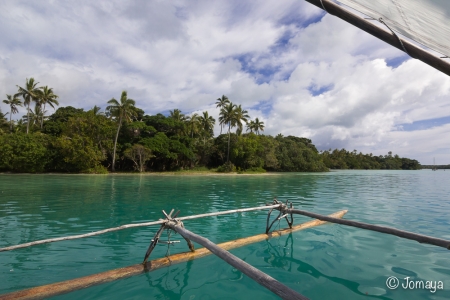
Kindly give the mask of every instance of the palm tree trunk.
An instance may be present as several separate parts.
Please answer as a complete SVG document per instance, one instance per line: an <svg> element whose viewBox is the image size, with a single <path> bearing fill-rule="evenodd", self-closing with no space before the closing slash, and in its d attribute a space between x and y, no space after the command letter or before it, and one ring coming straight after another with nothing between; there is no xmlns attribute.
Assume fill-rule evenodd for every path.
<svg viewBox="0 0 450 300"><path fill-rule="evenodd" d="M113 156L112 165L112 170L114 173L115 169L115 163L116 149L118 137L121 125L122 120L121 116L119 120L119 125L117 131L114 144Z"/></svg>
<svg viewBox="0 0 450 300"><path fill-rule="evenodd" d="M10 130L12 133L12 109L11 107L10 114Z"/></svg>
<svg viewBox="0 0 450 300"><path fill-rule="evenodd" d="M27 116L27 132L26 132L28 135L29 131L29 122L30 124L29 115L30 107L30 103L28 103Z"/></svg>
<svg viewBox="0 0 450 300"><path fill-rule="evenodd" d="M41 126L40 127L42 131L43 125L43 121L45 109L45 103L44 106L42 113L41 122Z"/></svg>
<svg viewBox="0 0 450 300"><path fill-rule="evenodd" d="M231 123L229 123L228 136L228 145L227 158L227 162L229 162L229 158L230 142L230 129Z"/></svg>

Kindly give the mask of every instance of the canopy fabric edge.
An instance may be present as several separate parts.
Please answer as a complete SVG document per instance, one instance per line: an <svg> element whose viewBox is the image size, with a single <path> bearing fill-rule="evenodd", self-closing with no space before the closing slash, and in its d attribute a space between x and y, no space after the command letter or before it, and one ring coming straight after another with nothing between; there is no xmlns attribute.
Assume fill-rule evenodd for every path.
<svg viewBox="0 0 450 300"><path fill-rule="evenodd" d="M351 24L389 44L404 52L403 45L408 55L425 63L447 75L450 76L450 62L447 61L437 56L406 40L402 39L396 35L351 12L339 5L329 0L305 0L321 9L325 9L325 11Z"/></svg>

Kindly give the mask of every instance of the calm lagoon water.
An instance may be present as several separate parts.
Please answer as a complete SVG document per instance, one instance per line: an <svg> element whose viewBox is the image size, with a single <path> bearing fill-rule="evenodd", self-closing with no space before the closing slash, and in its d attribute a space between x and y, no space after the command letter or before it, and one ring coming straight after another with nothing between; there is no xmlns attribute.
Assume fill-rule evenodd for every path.
<svg viewBox="0 0 450 300"><path fill-rule="evenodd" d="M450 239L450 171L342 171L316 174L300 173L263 176L183 176L119 175L96 176L82 175L0 175L0 247L53 237L80 234L125 224L161 219L161 210L181 209L180 216L261 205L272 200L276 196L280 200L290 200L297 207L319 213L327 214L344 209L350 210L344 218L370 223L390 226L427 235ZM441 248L378 233L332 224L328 224L233 250L234 254L311 299L450 299L450 251ZM42 245L6 252L0 252L0 294L92 274L141 262L150 241L158 227L129 229L89 238ZM55 297L57 299L190 299L277 299L274 295L214 256L204 258L172 266L168 268ZM184 221L186 228L218 243L263 232L265 228L266 211ZM403 284L405 276L415 280L443 281L444 289L434 292L424 289L406 290L400 287L392 291L385 286L389 276L397 276ZM182 241L169 249L171 254L188 250L186 244ZM151 258L163 257L167 252L167 246L157 246ZM296 216L295 223L307 221L306 217ZM286 227L283 221L279 226Z"/></svg>

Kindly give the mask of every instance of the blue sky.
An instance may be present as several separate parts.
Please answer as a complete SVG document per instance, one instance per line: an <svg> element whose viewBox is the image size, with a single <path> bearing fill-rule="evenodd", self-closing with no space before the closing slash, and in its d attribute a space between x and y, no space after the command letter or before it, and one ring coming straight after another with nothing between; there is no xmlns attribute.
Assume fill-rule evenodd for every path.
<svg viewBox="0 0 450 300"><path fill-rule="evenodd" d="M432 128L443 126L449 124L450 124L450 116L445 116L445 117L430 119L413 121L412 123L399 124L398 126L398 130L409 131L428 130Z"/></svg>
<svg viewBox="0 0 450 300"><path fill-rule="evenodd" d="M234 1L53 1L37 1L5 0L0 5L0 92L5 97L16 92L16 85L23 85L26 78L33 77L43 85L51 86L60 97L60 104L91 109L95 104L104 108L109 99L119 96L123 89L148 115L177 108L188 114L206 110L217 119L218 111L213 103L223 94L250 111L250 117L262 119L266 126L265 133L310 137L319 149L342 148L383 155L390 151L406 157L414 158L425 164L432 163L433 158L442 163L450 163L450 145L448 141L450 130L450 81L448 77L392 47L330 15L302 0ZM1 103L2 112L8 112L8 107ZM16 118L25 113L23 108Z"/></svg>

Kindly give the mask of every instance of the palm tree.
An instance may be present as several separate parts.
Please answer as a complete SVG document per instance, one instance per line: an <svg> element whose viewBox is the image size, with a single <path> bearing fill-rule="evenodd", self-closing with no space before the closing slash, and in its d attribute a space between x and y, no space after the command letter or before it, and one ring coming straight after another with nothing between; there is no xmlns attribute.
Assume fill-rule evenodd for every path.
<svg viewBox="0 0 450 300"><path fill-rule="evenodd" d="M243 127L242 121L243 122L247 123L248 119L250 118L247 110L242 109L241 105L237 106L230 102L230 103L225 105L221 110L219 118L220 125L228 125L228 139L227 160L228 163L229 159L230 137L230 132L232 127L238 127L236 132L239 136L242 133Z"/></svg>
<svg viewBox="0 0 450 300"><path fill-rule="evenodd" d="M27 77L25 88L21 87L17 85L18 89L18 93L17 94L18 96L22 96L24 100L23 104L27 105L27 120L29 119L30 105L32 100L33 101L37 101L38 98L41 91L36 86L39 82L35 82L34 78L33 78L28 79ZM27 135L29 132L29 122L27 122Z"/></svg>
<svg viewBox="0 0 450 300"><path fill-rule="evenodd" d="M199 127L199 117L197 113L194 113L193 115L186 118L187 124L191 134L191 138L193 138L194 133L198 133Z"/></svg>
<svg viewBox="0 0 450 300"><path fill-rule="evenodd" d="M46 112L45 108L47 104L51 106L54 110L55 109L54 104L59 105L59 102L56 100L59 96L55 94L54 93L52 88L48 88L48 86L43 86L45 87L40 87L41 91L37 104L37 105L42 106L43 104L43 110L41 111ZM43 114L40 122L40 126L42 130L43 124L44 115Z"/></svg>
<svg viewBox="0 0 450 300"><path fill-rule="evenodd" d="M259 131L264 131L264 122L258 120L260 119L257 118L253 121L252 119L247 125L247 131L251 130L249 131L253 132L254 130L256 134L259 134Z"/></svg>
<svg viewBox="0 0 450 300"><path fill-rule="evenodd" d="M264 131L264 122L258 120L260 119L256 118L254 122L254 128L255 132L259 135L259 131Z"/></svg>
<svg viewBox="0 0 450 300"><path fill-rule="evenodd" d="M214 104L216 104L216 108L222 108L226 106L224 105L230 104L230 102L227 96L223 95L222 96L222 97L217 99L216 103ZM221 123L221 130L220 134L222 134L222 130L223 126Z"/></svg>
<svg viewBox="0 0 450 300"><path fill-rule="evenodd" d="M247 125L248 120L250 117L247 110L243 110L241 106L242 105L236 106L234 116L237 128L237 129L236 133L239 135L241 134L243 129L243 125L242 122L245 122Z"/></svg>
<svg viewBox="0 0 450 300"><path fill-rule="evenodd" d="M0 134L4 133L3 132L2 126L3 128L5 124L6 126L7 124L7 120L6 116L8 113L8 112L4 114L2 112L0 107Z"/></svg>
<svg viewBox="0 0 450 300"><path fill-rule="evenodd" d="M41 106L40 105L36 105L34 109L34 111L30 109L28 114L26 115L28 116L23 116L23 121L24 119L27 123L27 127L30 123L32 125L36 125L41 123L41 119L42 120L46 117L44 116L47 111L43 111Z"/></svg>
<svg viewBox="0 0 450 300"><path fill-rule="evenodd" d="M104 115L104 113L99 111L102 110L100 109L102 108L95 105L90 111L92 111L92 112L94 116L99 115Z"/></svg>
<svg viewBox="0 0 450 300"><path fill-rule="evenodd" d="M181 110L177 109L176 109L169 111L170 113L170 118L171 118L178 122L176 123L174 129L174 133L179 136L188 135L187 130L186 121L189 119L184 115L186 114L181 113Z"/></svg>
<svg viewBox="0 0 450 300"><path fill-rule="evenodd" d="M115 172L115 161L117 142L121 126L123 121L130 121L132 117L136 114L135 109L135 101L127 98L127 91L122 91L120 102L113 98L106 103L111 104L105 108L111 116L115 117L118 124L114 145L112 165L112 171Z"/></svg>
<svg viewBox="0 0 450 300"><path fill-rule="evenodd" d="M222 107L220 112L219 121L221 126L226 125L228 125L228 139L227 158L227 162L229 162L229 158L230 138L230 131L232 127L236 126L235 111L235 107L237 106L230 102L230 103L226 104Z"/></svg>
<svg viewBox="0 0 450 300"><path fill-rule="evenodd" d="M254 129L255 131L255 123L252 119L251 121L247 123L247 131L251 130L250 131L252 134Z"/></svg>
<svg viewBox="0 0 450 300"><path fill-rule="evenodd" d="M4 103L10 106L10 130L12 133L12 128L13 124L12 119L12 114L18 113L17 105L18 106L22 106L22 102L20 100L17 96L19 96L16 94L14 95L6 95L7 97L7 99L3 100Z"/></svg>
<svg viewBox="0 0 450 300"><path fill-rule="evenodd" d="M170 113L170 117L178 121L186 121L186 119L187 119L185 115L181 113L181 110L177 109L176 109L169 111Z"/></svg>
<svg viewBox="0 0 450 300"><path fill-rule="evenodd" d="M213 136L213 128L215 123L215 119L211 116L209 116L208 111L204 111L203 114L203 116L200 116L199 119L200 125L203 131L208 135Z"/></svg>

